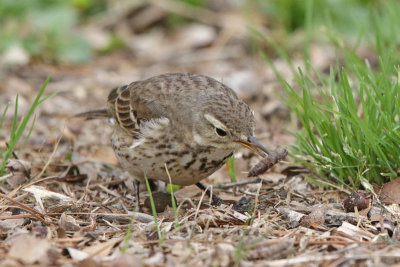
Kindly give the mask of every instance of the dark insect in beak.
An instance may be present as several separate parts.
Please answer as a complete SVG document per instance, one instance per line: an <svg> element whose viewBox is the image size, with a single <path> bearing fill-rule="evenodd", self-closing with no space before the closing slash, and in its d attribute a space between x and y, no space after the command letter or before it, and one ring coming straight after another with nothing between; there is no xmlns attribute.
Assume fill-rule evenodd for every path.
<svg viewBox="0 0 400 267"><path fill-rule="evenodd" d="M250 136L247 141L235 141L238 143L254 152L259 155L263 157L266 155L264 154L270 155L270 153L263 145L258 142L254 136ZM262 153L263 152L265 153Z"/></svg>

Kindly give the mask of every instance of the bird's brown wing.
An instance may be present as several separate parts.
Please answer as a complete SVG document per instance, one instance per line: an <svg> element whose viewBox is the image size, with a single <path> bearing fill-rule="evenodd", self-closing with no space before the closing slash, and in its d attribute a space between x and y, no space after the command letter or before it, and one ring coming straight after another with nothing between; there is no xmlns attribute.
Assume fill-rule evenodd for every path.
<svg viewBox="0 0 400 267"><path fill-rule="evenodd" d="M133 133L137 132L140 122L130 104L130 91L127 85L121 87L115 88L111 91L108 97L108 109L114 118L116 123L124 129L129 132Z"/></svg>
<svg viewBox="0 0 400 267"><path fill-rule="evenodd" d="M110 93L108 97L108 111L112 116L115 120L118 125L125 130L133 135L139 134L139 127L142 122L150 120L165 117L160 114L156 114L155 109L150 109L147 105L149 99L145 99L140 95L143 93L140 89L145 85L142 81L138 81L130 84L113 89Z"/></svg>

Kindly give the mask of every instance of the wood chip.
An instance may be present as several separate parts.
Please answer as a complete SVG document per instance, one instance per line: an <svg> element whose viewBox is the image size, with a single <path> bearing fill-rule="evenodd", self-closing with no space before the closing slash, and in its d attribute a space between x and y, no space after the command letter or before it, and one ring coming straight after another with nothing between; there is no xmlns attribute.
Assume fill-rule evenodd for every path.
<svg viewBox="0 0 400 267"><path fill-rule="evenodd" d="M356 241L369 240L370 240L375 236L371 233L363 230L358 227L346 222L342 222L344 223L337 229L337 232Z"/></svg>

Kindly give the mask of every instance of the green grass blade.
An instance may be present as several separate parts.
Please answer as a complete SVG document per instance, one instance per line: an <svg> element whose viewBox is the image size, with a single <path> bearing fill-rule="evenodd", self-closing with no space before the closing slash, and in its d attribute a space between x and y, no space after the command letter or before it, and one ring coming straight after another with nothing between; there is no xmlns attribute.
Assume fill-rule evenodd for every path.
<svg viewBox="0 0 400 267"><path fill-rule="evenodd" d="M177 207L174 195L174 186L172 183L172 179L168 170L167 164L166 163L164 164L167 175L169 179L169 183L168 186L167 191L169 191L171 196L171 201L174 214L175 226L178 229L180 226L178 220Z"/></svg>
<svg viewBox="0 0 400 267"><path fill-rule="evenodd" d="M6 114L8 110L10 103L7 103L5 108L4 109L2 116L0 118L0 131L2 128L2 126L4 122Z"/></svg>
<svg viewBox="0 0 400 267"><path fill-rule="evenodd" d="M41 97L50 79L49 75L43 84L31 106L26 115L25 115L18 124L18 94L16 97L14 113L12 125L9 142L8 143L8 147L4 155L3 160L0 166L0 175L2 175L4 171L5 167L7 161L14 151L29 121L39 104L43 102ZM45 97L46 100L50 97ZM30 135L31 131L27 134ZM53 96L54 94L49 95Z"/></svg>
<svg viewBox="0 0 400 267"><path fill-rule="evenodd" d="M21 147L21 150L23 150L26 146L27 145L31 135L36 121L36 115L34 115L32 122L27 135L24 139L23 143Z"/></svg>
<svg viewBox="0 0 400 267"><path fill-rule="evenodd" d="M227 164L227 171L229 176L232 183L235 183L237 180L236 175L235 162L235 158L233 154L229 159L228 163Z"/></svg>
<svg viewBox="0 0 400 267"><path fill-rule="evenodd" d="M158 220L157 213L155 206L154 201L151 190L147 177L145 175L145 181L147 190L148 190L151 207L152 212L156 229L158 236L159 240L162 240L162 236L161 233L159 226Z"/></svg>

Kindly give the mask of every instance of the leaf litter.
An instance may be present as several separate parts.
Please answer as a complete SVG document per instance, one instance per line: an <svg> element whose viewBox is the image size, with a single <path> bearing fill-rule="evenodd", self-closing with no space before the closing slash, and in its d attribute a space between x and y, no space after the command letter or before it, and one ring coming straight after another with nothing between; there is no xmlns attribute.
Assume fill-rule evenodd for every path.
<svg viewBox="0 0 400 267"><path fill-rule="evenodd" d="M250 55L242 44L249 38L240 27L235 27L243 18L238 14L223 14L230 17L231 24L223 24L214 13L204 12L210 20L196 22L169 35L159 29L159 24L170 10L182 13L181 6L154 3L140 8L132 2L131 6L121 10L119 15L109 14L92 22L87 29L94 40L109 38L103 33L107 27L114 27L131 46L124 52L117 52L96 58L92 62L78 67L61 66L36 62L1 71L6 78L0 81L1 102L15 98L14 88L21 91L20 103L25 103L21 113L31 102L35 91L50 73L52 79L46 93L60 91L58 95L43 103L29 142L22 151L17 150L19 159L10 159L10 175L3 179L8 183L0 183L0 264L6 266L130 266L134 264L148 266L306 266L312 264L335 266L364 265L388 265L400 262L400 238L397 182L383 187L381 191L375 190L384 201L367 197L369 209L363 209L356 203L343 204L349 195L345 190L327 189L308 182L305 177L312 175L300 166L278 161L286 156L282 151L277 157L260 160L249 151L239 151L236 161L238 182L231 183L225 169L220 170L204 182L215 185L213 191L227 201L220 206L214 208L196 187L190 186L175 193L178 206L176 218L170 206L161 207L157 217L163 239L158 239L151 211L145 206L143 212L137 210L133 182L119 168L109 144L111 129L106 121L84 122L73 118L74 113L103 106L109 90L116 86L164 72L185 71L202 73L227 82L256 112L257 127L256 133L263 144L288 146L294 139L284 131L292 126L287 109L280 105L273 90L278 83L270 68ZM135 12L145 18L132 32L127 29ZM332 59L322 57L327 53L318 53L318 68L325 68ZM277 61L278 68L290 80L290 68ZM6 136L3 130L0 134L0 147L5 148ZM8 117L3 126L6 133L10 126ZM185 14L196 19L197 11ZM249 83L261 89L246 88ZM256 177L247 181L247 175ZM322 51L321 46L312 51ZM248 172L253 165L258 167Z"/></svg>

